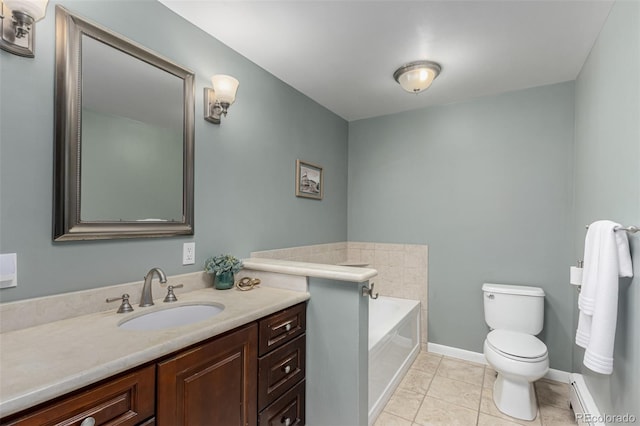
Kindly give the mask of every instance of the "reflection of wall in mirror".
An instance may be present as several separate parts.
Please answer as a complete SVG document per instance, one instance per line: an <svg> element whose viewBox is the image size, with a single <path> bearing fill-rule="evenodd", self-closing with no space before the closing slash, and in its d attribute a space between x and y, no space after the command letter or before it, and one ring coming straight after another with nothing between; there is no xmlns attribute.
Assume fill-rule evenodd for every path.
<svg viewBox="0 0 640 426"><path fill-rule="evenodd" d="M154 218L171 221L182 221L183 213L182 197L183 187L183 135L173 129L167 129L122 117L82 108L82 132L81 209L81 221L133 221Z"/></svg>

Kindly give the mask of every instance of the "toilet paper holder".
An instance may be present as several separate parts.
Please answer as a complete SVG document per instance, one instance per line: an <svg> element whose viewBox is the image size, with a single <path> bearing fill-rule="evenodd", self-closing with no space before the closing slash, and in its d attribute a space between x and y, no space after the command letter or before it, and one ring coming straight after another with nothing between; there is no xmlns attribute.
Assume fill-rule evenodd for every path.
<svg viewBox="0 0 640 426"><path fill-rule="evenodd" d="M580 292L581 288L583 272L583 260L577 260L577 266L570 267L570 279L569 281L570 285L576 286L577 291Z"/></svg>

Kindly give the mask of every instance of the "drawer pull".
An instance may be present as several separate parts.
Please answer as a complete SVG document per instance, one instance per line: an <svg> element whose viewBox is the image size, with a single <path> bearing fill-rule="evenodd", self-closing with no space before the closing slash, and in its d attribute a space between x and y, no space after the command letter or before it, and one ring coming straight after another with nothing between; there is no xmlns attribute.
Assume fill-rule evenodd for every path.
<svg viewBox="0 0 640 426"><path fill-rule="evenodd" d="M291 418L287 417L281 420L281 424L284 424L286 426L290 426L292 423Z"/></svg>
<svg viewBox="0 0 640 426"><path fill-rule="evenodd" d="M287 374L291 371L291 367L288 365L286 365L283 369L284 373Z"/></svg>
<svg viewBox="0 0 640 426"><path fill-rule="evenodd" d="M292 328L291 320L283 324L280 324L272 328L273 331L279 330L283 328L287 332L291 330Z"/></svg>
<svg viewBox="0 0 640 426"><path fill-rule="evenodd" d="M92 417L88 417L81 422L80 426L94 426L95 424L96 423L94 418Z"/></svg>

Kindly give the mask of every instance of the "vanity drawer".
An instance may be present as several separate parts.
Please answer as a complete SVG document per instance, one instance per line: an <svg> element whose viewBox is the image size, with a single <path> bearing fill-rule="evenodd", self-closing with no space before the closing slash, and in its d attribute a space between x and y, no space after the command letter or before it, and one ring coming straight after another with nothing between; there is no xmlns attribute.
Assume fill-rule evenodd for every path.
<svg viewBox="0 0 640 426"><path fill-rule="evenodd" d="M259 323L259 354L260 356L304 333L306 326L306 304L302 303L262 319Z"/></svg>
<svg viewBox="0 0 640 426"><path fill-rule="evenodd" d="M302 380L285 394L274 402L274 403L260 413L258 421L258 426L303 426L305 423L305 380Z"/></svg>
<svg viewBox="0 0 640 426"><path fill-rule="evenodd" d="M259 410L263 409L273 401L282 395L296 383L305 378L305 356L306 336L303 335L290 342L259 359L258 402Z"/></svg>
<svg viewBox="0 0 640 426"><path fill-rule="evenodd" d="M89 388L38 409L33 410L8 422L2 421L3 426L14 425L64 426L81 425L83 421L90 417L95 418L95 425L137 425L154 416L155 408L155 364L132 372L123 376Z"/></svg>

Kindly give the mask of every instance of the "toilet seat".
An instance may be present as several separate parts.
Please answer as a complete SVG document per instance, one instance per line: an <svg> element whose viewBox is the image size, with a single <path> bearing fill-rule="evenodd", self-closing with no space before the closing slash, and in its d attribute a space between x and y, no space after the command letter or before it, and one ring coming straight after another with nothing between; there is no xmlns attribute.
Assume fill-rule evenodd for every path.
<svg viewBox="0 0 640 426"><path fill-rule="evenodd" d="M536 337L528 334L505 330L493 330L487 335L486 340L487 344L495 351L501 355L510 359L523 362L537 362L547 358L548 354L546 345Z"/></svg>

